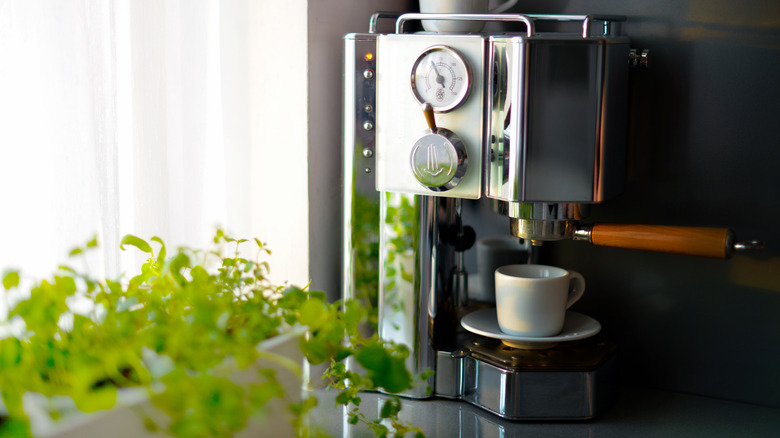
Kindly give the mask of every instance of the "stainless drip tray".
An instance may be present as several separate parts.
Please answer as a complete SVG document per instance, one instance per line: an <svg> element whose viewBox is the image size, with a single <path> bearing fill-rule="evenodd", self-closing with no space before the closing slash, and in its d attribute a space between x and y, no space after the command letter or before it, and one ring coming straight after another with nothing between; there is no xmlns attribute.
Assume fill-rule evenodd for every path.
<svg viewBox="0 0 780 438"><path fill-rule="evenodd" d="M611 405L617 396L616 344L594 338L562 344L548 350L521 350L504 346L500 341L481 337L474 337L465 342L463 349L451 353L439 351L438 356L436 382L437 396L461 399L509 420L587 420L595 417Z"/></svg>

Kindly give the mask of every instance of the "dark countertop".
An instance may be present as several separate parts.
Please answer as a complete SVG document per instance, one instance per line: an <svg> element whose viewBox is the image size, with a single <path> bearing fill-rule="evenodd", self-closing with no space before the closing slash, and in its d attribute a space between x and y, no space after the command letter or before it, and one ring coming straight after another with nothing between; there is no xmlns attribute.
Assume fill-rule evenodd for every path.
<svg viewBox="0 0 780 438"><path fill-rule="evenodd" d="M622 388L617 403L595 420L584 422L510 422L464 402L440 399L422 400L403 399L402 419L422 428L428 437L651 437L780 437L780 409L771 408L685 394L631 387ZM336 410L342 415L335 414L333 409L335 393L317 389L318 405L311 417L313 425L319 426L332 436L349 437L374 437L373 433L361 425L344 427L346 423L343 409ZM375 418L386 396L370 393L362 394L361 412L370 418Z"/></svg>

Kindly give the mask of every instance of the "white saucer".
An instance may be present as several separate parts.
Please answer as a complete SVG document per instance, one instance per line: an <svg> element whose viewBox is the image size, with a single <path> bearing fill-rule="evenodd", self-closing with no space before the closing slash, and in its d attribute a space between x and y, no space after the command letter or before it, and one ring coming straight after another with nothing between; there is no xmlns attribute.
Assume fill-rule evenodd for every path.
<svg viewBox="0 0 780 438"><path fill-rule="evenodd" d="M461 325L470 332L484 336L501 340L504 344L514 348L529 349L545 349L554 347L557 343L582 339L593 336L601 331L601 324L596 320L586 315L567 310L563 329L558 335L549 337L533 337L512 335L502 332L498 324L496 308L474 311L462 318Z"/></svg>

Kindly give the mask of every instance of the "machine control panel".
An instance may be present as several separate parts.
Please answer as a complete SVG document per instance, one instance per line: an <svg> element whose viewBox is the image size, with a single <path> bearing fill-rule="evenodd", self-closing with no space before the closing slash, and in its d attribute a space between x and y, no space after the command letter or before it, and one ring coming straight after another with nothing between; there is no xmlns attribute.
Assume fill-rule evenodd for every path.
<svg viewBox="0 0 780 438"><path fill-rule="evenodd" d="M485 39L480 35L430 35L390 34L377 37L376 98L376 190L426 195L475 199L482 197L482 178ZM433 108L432 123L427 123L421 109L425 103Z"/></svg>

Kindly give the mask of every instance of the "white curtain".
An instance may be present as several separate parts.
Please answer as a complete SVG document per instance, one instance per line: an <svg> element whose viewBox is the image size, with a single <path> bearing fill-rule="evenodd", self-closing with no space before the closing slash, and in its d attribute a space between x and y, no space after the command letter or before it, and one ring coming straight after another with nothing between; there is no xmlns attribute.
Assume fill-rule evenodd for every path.
<svg viewBox="0 0 780 438"><path fill-rule="evenodd" d="M0 0L0 269L11 267L40 278L66 260L67 250L97 234L102 248L97 261L88 266L94 274L112 277L138 264L140 257L117 251L120 237L128 232L146 238L159 234L170 245L206 246L217 225L240 237L259 237L281 251L281 259L271 260L280 276L299 283L307 281L306 212L306 135L287 140L286 153L304 152L298 168L273 164L263 127L281 126L276 121L257 116L268 112L264 89L280 87L263 76L262 50L267 44L267 33L256 25L263 20L263 1L169 0L163 1L119 0ZM267 217L286 206L268 205L283 182L275 172L301 172L285 197L304 207L304 212L286 211L281 224L269 224ZM294 104L305 108L305 94ZM285 107L272 111L282 117ZM286 253L298 255L285 261Z"/></svg>

